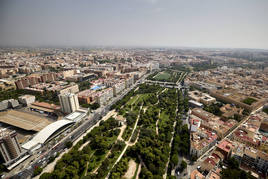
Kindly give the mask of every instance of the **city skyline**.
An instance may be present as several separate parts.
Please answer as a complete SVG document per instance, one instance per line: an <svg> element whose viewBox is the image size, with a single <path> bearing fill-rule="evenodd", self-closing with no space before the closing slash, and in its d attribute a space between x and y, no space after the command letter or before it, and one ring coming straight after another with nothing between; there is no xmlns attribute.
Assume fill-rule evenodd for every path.
<svg viewBox="0 0 268 179"><path fill-rule="evenodd" d="M81 1L77 2L71 1L46 1L46 2L27 0L21 1L0 1L0 46L29 46L33 47L46 46L80 47L97 46L158 47L186 47L209 48L249 48L268 49L268 38L266 33L268 30L267 13L268 2L264 0L252 1L248 0L226 1L221 1L203 0L205 1L143 0L125 1L121 0L111 1Z"/></svg>

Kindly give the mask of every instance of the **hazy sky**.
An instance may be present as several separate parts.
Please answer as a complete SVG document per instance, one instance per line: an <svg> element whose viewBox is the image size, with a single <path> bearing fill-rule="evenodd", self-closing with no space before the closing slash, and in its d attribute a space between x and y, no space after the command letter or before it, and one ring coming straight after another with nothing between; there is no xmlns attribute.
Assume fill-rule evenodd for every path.
<svg viewBox="0 0 268 179"><path fill-rule="evenodd" d="M41 0L0 0L0 46L51 46L90 46L99 45L132 46L163 46L186 47L224 47L247 48L263 48L268 49L268 0Z"/></svg>

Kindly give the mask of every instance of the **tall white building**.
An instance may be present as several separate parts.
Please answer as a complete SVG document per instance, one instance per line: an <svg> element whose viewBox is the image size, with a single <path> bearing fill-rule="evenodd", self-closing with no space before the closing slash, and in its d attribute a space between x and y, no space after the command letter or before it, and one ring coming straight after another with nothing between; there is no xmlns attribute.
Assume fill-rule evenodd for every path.
<svg viewBox="0 0 268 179"><path fill-rule="evenodd" d="M59 99L61 107L62 112L66 113L68 114L73 112L79 109L79 104L77 95L72 93L68 93L66 94L61 94L59 95Z"/></svg>

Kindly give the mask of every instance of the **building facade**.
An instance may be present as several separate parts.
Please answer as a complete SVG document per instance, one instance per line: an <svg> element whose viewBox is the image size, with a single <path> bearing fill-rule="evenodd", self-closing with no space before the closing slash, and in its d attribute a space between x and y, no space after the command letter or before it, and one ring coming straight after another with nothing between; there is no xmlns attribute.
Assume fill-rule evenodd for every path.
<svg viewBox="0 0 268 179"><path fill-rule="evenodd" d="M68 114L73 112L79 109L79 104L77 95L72 93L67 93L69 94L61 94L59 95L59 99L61 107L61 109L63 113L67 113Z"/></svg>
<svg viewBox="0 0 268 179"><path fill-rule="evenodd" d="M17 135L15 131L11 131L13 132L5 132L1 134L0 143L0 151L2 155L5 162L6 163L18 157L19 157L22 152L21 148L17 139Z"/></svg>

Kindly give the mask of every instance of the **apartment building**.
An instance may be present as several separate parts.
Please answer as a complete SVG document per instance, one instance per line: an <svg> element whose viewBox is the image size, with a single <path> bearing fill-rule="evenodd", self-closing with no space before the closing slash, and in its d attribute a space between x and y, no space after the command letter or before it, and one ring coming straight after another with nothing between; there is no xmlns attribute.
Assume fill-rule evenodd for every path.
<svg viewBox="0 0 268 179"><path fill-rule="evenodd" d="M16 131L13 131L9 132L3 132L1 133L0 142L0 151L2 155L5 162L6 163L10 162L11 160L16 158L19 157L22 152L22 150L20 146L17 138L17 134Z"/></svg>
<svg viewBox="0 0 268 179"><path fill-rule="evenodd" d="M211 113L208 112L202 109L198 108L195 108L191 110L191 113L196 116L200 118L205 121L213 120L217 120L220 119L220 118Z"/></svg>
<svg viewBox="0 0 268 179"><path fill-rule="evenodd" d="M193 156L199 157L213 146L215 145L218 137L216 133L212 131L208 130L204 128L200 128L201 119L191 116L190 123L190 127L191 131L190 136L190 155Z"/></svg>
<svg viewBox="0 0 268 179"><path fill-rule="evenodd" d="M29 105L35 102L35 96L31 95L22 95L24 96L20 96L18 99L18 101L24 105L28 106Z"/></svg>
<svg viewBox="0 0 268 179"><path fill-rule="evenodd" d="M88 89L83 91L82 91L78 93L78 98L79 102L87 104L89 104L93 102L94 102L93 95L94 92L95 94L95 91Z"/></svg>
<svg viewBox="0 0 268 179"><path fill-rule="evenodd" d="M55 73L49 73L47 74L33 75L21 78L21 79L16 81L15 83L17 88L20 89L26 89L24 88L28 87L38 84L42 82L42 83L51 82L55 81L57 78L57 74Z"/></svg>
<svg viewBox="0 0 268 179"><path fill-rule="evenodd" d="M113 86L113 95L116 96L125 89L125 81L124 80L120 80L119 82L114 85Z"/></svg>
<svg viewBox="0 0 268 179"><path fill-rule="evenodd" d="M96 94L97 98L96 102L97 101L100 105L106 104L108 100L112 98L113 96L113 88L109 88L105 89L101 91L100 91Z"/></svg>
<svg viewBox="0 0 268 179"><path fill-rule="evenodd" d="M240 128L236 130L231 137L232 137L232 139L247 145L248 146L254 147L256 148L260 146L261 144L261 140L252 136L252 133L242 128Z"/></svg>
<svg viewBox="0 0 268 179"><path fill-rule="evenodd" d="M16 89L16 86L14 82L13 81L3 80L5 79L0 79L0 91L3 90L3 91L6 90Z"/></svg>
<svg viewBox="0 0 268 179"><path fill-rule="evenodd" d="M127 78L126 77L125 84L125 88L129 88L130 86L134 84L134 77L132 76Z"/></svg>
<svg viewBox="0 0 268 179"><path fill-rule="evenodd" d="M268 154L262 151L257 150L253 148L247 147L246 147L244 151L244 154L242 158L241 163L248 166L252 168L252 167L255 168L260 171L266 173L268 172Z"/></svg>
<svg viewBox="0 0 268 179"><path fill-rule="evenodd" d="M77 95L72 93L68 93L64 94L60 94L59 97L60 104L62 112L63 112L67 114L71 113L79 109L79 104Z"/></svg>
<svg viewBox="0 0 268 179"><path fill-rule="evenodd" d="M79 92L79 88L77 84L73 83L74 84L71 84L62 89L60 89L58 93L60 94L64 94L71 93L75 94Z"/></svg>
<svg viewBox="0 0 268 179"><path fill-rule="evenodd" d="M67 71L63 71L62 73L64 80L66 77L70 77L74 75L75 73L75 71L73 70L65 70Z"/></svg>
<svg viewBox="0 0 268 179"><path fill-rule="evenodd" d="M19 80L15 82L17 89L25 89L25 88L30 86L33 85L38 84L40 81L41 80L37 77L29 77L31 76L22 78Z"/></svg>
<svg viewBox="0 0 268 179"><path fill-rule="evenodd" d="M43 83L56 81L56 80L58 76L56 73L47 73L49 74L44 74L40 76L41 82L43 82Z"/></svg>

